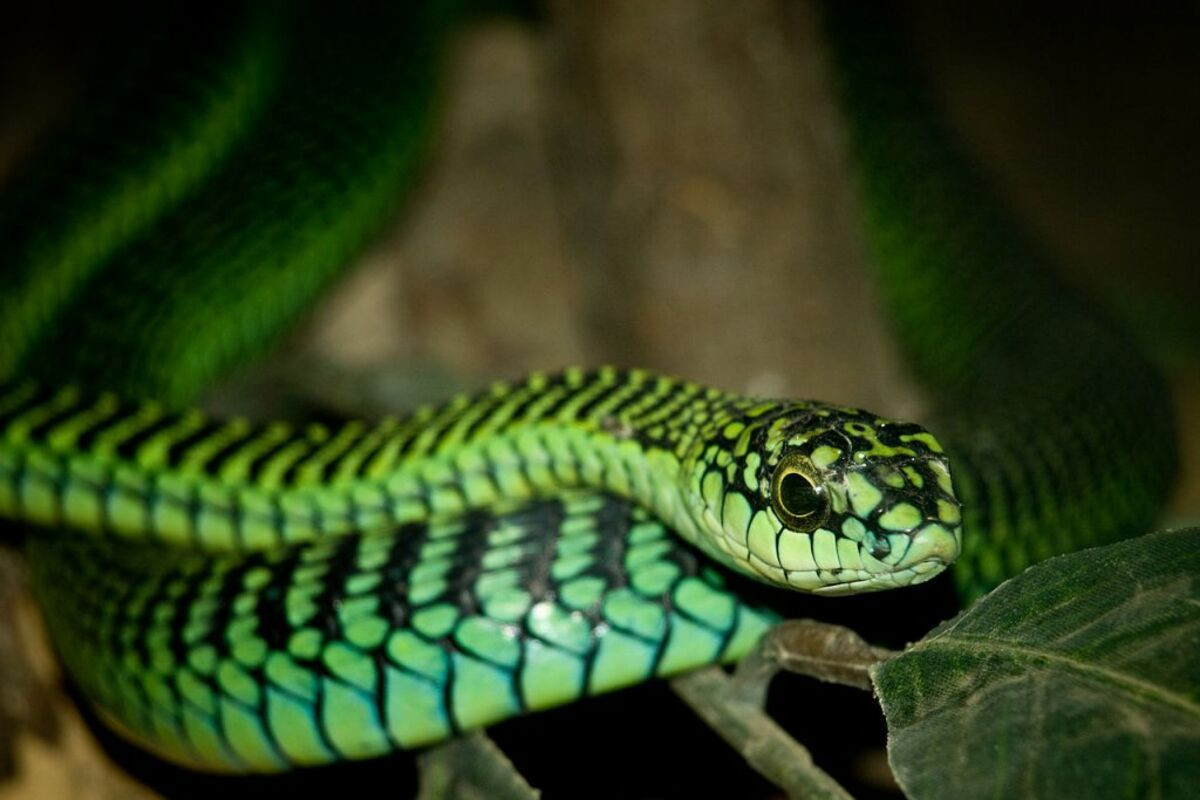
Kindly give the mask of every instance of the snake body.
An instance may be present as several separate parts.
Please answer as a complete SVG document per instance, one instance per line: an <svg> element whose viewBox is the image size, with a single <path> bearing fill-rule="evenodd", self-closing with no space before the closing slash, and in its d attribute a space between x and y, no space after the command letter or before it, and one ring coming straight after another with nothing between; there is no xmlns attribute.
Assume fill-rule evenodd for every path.
<svg viewBox="0 0 1200 800"><path fill-rule="evenodd" d="M1147 520L1166 489L1174 452L1161 383L1118 332L1042 273L1043 260L993 207L961 200L982 193L918 93L906 94L892 41L849 9L832 11L852 142L862 168L862 198L883 287L918 370L939 388L938 440L922 427L827 403L755 400L638 370L596 369L535 376L388 421L327 427L221 421L179 410L219 373L265 347L375 229L410 180L427 130L439 41L460 9L453 4L405 4L381 20L325 8L267 8L197 46L199 99L181 110L167 93L146 98L165 122L111 171L90 172L86 193L56 171L68 151L113 142L111 125L50 148L0 201L0 230L18 230L27 208L53 209L39 239L7 234L14 291L4 296L0 399L0 515L39 527L27 547L37 593L59 653L84 694L118 730L171 760L214 771L271 771L417 746L533 709L743 654L773 616L738 599L711 563L790 589L846 594L930 579L966 547L959 583L969 597L1044 555L1124 535ZM97 102L118 122L132 101L116 91ZM1115 458L1103 442L1126 442Z"/></svg>
<svg viewBox="0 0 1200 800"><path fill-rule="evenodd" d="M352 422L337 430L210 421L202 416L21 383L0 394L0 513L51 527L98 535L91 543L71 535L36 538L29 551L64 661L115 726L176 761L212 769L272 770L418 745L532 709L745 653L770 616L736 602L697 570L696 558L666 536L666 526L717 562L768 583L799 590L841 594L922 582L940 572L960 551L960 512L941 447L926 430L856 410L814 403L754 401L643 372L604 369L539 376L372 426Z"/></svg>
<svg viewBox="0 0 1200 800"><path fill-rule="evenodd" d="M736 601L711 569L653 516L609 495L568 493L553 499L426 523L411 523L376 534L350 534L307 546L294 545L246 555L212 557L138 544L117 548L56 537L34 539L28 554L65 665L110 725L154 752L179 763L208 770L260 772L365 757L427 744L522 713L743 655L774 620L771 614Z"/></svg>
<svg viewBox="0 0 1200 800"><path fill-rule="evenodd" d="M179 9L147 36L168 62L171 47L194 46L196 66L182 65L213 96L198 104L174 87L138 82L162 66L138 56L146 41L129 46L134 86L112 98L101 93L85 116L15 177L0 214L3 241L13 241L11 288L0 300L0 318L15 328L0 338L0 374L33 375L49 382L71 381L133 397L150 396L177 405L190 403L214 378L262 350L320 293L395 209L424 154L442 42L461 4L444 0L368 15L319 3L251 4L256 14L234 4L214 6L212 26L228 35L197 38L190 14ZM208 119L228 117L229 136L213 143ZM68 161L60 152L89 144L96 144ZM154 138L129 123L157 123ZM136 129L131 142L109 119ZM172 173L188 174L188 181L164 182ZM53 210L31 221L29 208ZM164 185L143 179L142 173L158 176Z"/></svg>
<svg viewBox="0 0 1200 800"><path fill-rule="evenodd" d="M752 400L639 371L574 369L557 376L540 375L373 426L353 422L333 431L316 425L299 432L284 424L253 426L239 420L214 422L198 414L172 414L153 404L123 406L111 396L86 397L71 388L45 393L26 383L0 394L0 430L7 443L0 466L0 513L42 524L140 539L207 552L256 550L442 517L581 487L633 499L714 559L732 569L783 586L813 591L848 591L928 577L958 555L960 514L941 447L930 434L914 424L893 422L862 411L815 403ZM832 548L819 565L809 556L818 540Z"/></svg>
<svg viewBox="0 0 1200 800"><path fill-rule="evenodd" d="M1059 277L1053 258L1013 219L942 119L904 44L902 23L875 4L829 3L825 13L873 267L900 344L936 403L927 420L954 459L956 485L964 505L964 551L953 574L964 598L974 598L1033 563L1055 554L1113 541L1150 530L1171 489L1177 464L1174 412L1166 382L1120 326Z"/></svg>

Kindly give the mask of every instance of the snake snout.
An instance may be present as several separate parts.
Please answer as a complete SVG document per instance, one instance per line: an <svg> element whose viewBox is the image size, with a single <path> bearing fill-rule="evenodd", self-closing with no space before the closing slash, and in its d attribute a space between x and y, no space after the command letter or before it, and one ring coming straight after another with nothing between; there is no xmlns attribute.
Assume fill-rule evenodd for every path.
<svg viewBox="0 0 1200 800"><path fill-rule="evenodd" d="M957 558L961 551L961 530L959 526L950 527L936 523L930 523L920 529L913 535L907 550L897 565L899 569L921 567L933 573L950 564Z"/></svg>

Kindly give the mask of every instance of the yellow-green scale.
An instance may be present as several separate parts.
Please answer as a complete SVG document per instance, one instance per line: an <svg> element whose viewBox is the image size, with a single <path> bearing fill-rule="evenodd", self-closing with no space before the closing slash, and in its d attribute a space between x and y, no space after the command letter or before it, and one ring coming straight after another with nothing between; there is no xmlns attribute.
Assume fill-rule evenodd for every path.
<svg viewBox="0 0 1200 800"><path fill-rule="evenodd" d="M685 417L708 419L708 406L725 402L721 393L642 374L602 370L595 373L569 371L557 379L536 377L516 387L496 387L474 401L458 400L400 423L390 421L371 431L354 422L334 432L311 428L295 435L298 444L290 456L280 440L290 429L276 424L256 433L245 421L232 420L186 446L171 467L163 466L164 444L143 443L131 458L120 455L119 445L163 415L157 407L126 417L81 451L72 437L49 435L30 440L29 429L74 396L64 392L9 425L0 444L0 457L32 465L17 492L0 492L0 514L53 521L61 508L64 525L86 531L107 530L129 537L154 539L214 550L253 549L341 534L360 526L412 522L499 502L551 495L575 486L603 489L638 500L677 527L686 538L705 547L690 512L679 499L679 463L698 431L692 422L674 424L661 444L638 438L645 427L657 428L687 403ZM653 379L655 404L645 396L617 418L609 414ZM366 448L391 439L396 446L378 446L379 454L390 453L391 464L361 462ZM200 422L189 416L179 423L181 435L199 430ZM277 451L255 475L251 463L269 449ZM210 472L213 458L222 452L220 468ZM325 470L335 466L333 479L323 480Z"/></svg>

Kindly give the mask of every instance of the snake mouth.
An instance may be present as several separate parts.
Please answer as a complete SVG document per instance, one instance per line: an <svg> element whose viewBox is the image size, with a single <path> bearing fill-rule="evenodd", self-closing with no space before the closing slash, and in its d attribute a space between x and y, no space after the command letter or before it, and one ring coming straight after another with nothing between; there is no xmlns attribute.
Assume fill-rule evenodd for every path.
<svg viewBox="0 0 1200 800"><path fill-rule="evenodd" d="M949 564L937 558L930 558L907 567L881 572L868 569L807 570L791 571L787 573L788 584L791 588L816 594L837 595L888 590L922 583L938 576Z"/></svg>
<svg viewBox="0 0 1200 800"><path fill-rule="evenodd" d="M816 594L835 595L880 591L923 583L937 576L956 559L961 551L961 526L950 527L935 523L930 523L916 531L908 540L908 545L896 560L888 564L886 569L863 569L838 571L834 582L824 583L822 579L828 580L830 573L821 570L805 577L818 584L809 590ZM883 562L877 562L876 566L883 566Z"/></svg>
<svg viewBox="0 0 1200 800"><path fill-rule="evenodd" d="M884 573L874 573L858 570L859 577L817 587L811 590L814 594L829 595L841 595L881 591L919 584L927 581L942 573L949 564L935 559L930 559L906 568Z"/></svg>
<svg viewBox="0 0 1200 800"><path fill-rule="evenodd" d="M873 557L865 544L860 543L854 566L844 566L848 561L840 553L831 559L827 547L823 564L813 558L811 550L801 551L809 563L805 567L794 562L805 560L793 554L790 563L786 553L781 565L772 565L756 553L752 553L749 564L753 572L742 569L732 551L728 552L730 566L760 580L799 591L823 594L842 594L883 590L924 583L939 574L958 557L961 550L961 526L949 526L935 522L928 522L910 534L892 534L889 538L895 543L890 554L884 560Z"/></svg>

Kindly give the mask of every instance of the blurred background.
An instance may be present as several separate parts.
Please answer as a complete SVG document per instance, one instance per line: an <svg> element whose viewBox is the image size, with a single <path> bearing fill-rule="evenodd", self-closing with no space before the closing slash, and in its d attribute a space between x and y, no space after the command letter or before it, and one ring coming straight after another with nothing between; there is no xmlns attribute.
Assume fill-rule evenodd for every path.
<svg viewBox="0 0 1200 800"><path fill-rule="evenodd" d="M266 416L313 408L371 414L534 369L600 362L646 366L737 391L823 398L904 417L918 413L923 399L896 355L865 270L841 126L832 98L819 27L808 4L766 0L573 3L551 1L529 21L488 17L460 33L446 61L440 129L424 175L405 212L276 354L223 385L211 402L219 409ZM939 3L903 3L906 32L948 120L1014 213L1057 255L1071 281L1128 321L1168 372L1179 415L1185 467L1168 520L1200 522L1200 159L1200 57L1197 7L1179 4L1106 12L1081 5ZM725 786L763 797L771 792L661 687L645 688L501 726L495 734L532 782L549 792L603 796L629 786L635 796L672 796ZM25 3L8 8L0 35L0 181L80 99L76 91L118 22L64 3ZM0 799L73 796L126 797L138 792L263 791L263 784L188 783L144 763L130 777L99 750L55 685L53 661L43 652L22 677L0 688L0 703L24 707L38 735L15 736L16 775L0 781ZM787 678L786 696L771 700L796 736L858 795L889 796L881 717L868 695ZM0 552L0 668L6 647L26 653L39 645L34 611L9 590L21 577L10 553ZM537 757L547 743L570 741L571 731L626 731L605 756L556 748L555 765ZM801 613L840 620L886 607L886 600L810 602ZM660 750L687 746L704 756L705 772L689 777L679 765L658 769ZM879 643L900 646L931 626L888 626L886 617L871 630ZM403 768L391 762L328 780L393 780ZM854 731L830 727L829 708L846 708ZM109 742L122 765L138 757Z"/></svg>

